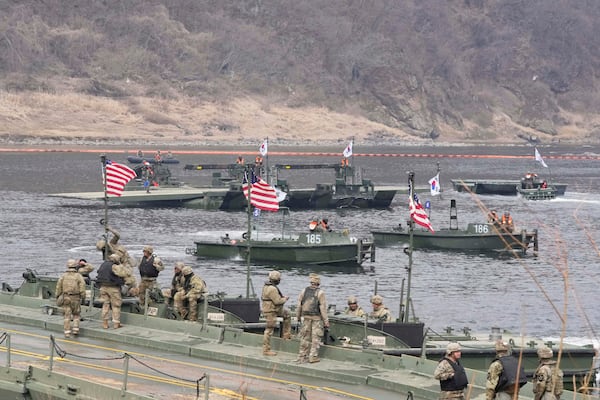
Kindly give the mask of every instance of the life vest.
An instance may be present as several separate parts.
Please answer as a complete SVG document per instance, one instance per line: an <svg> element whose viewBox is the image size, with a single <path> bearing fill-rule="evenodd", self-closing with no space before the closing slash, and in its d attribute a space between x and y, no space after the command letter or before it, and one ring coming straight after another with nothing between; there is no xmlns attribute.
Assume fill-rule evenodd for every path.
<svg viewBox="0 0 600 400"><path fill-rule="evenodd" d="M522 363L519 366L519 360L512 356L505 356L497 359L501 364L503 368L499 378L498 383L495 389L496 393L512 388L517 382L517 373L518 375L518 387L520 388L528 382Z"/></svg>
<svg viewBox="0 0 600 400"><path fill-rule="evenodd" d="M257 156L255 159L255 164L262 164L263 162L263 160L261 156Z"/></svg>
<svg viewBox="0 0 600 400"><path fill-rule="evenodd" d="M244 160L241 156L237 158L236 163L236 164L241 165L245 164L244 163Z"/></svg>
<svg viewBox="0 0 600 400"><path fill-rule="evenodd" d="M446 380L440 380L440 387L442 391L454 391L463 390L468 385L468 381L466 373L464 368L458 361L454 362L447 358L443 358L440 362L444 360L444 359L450 364L454 371L453 377Z"/></svg>
<svg viewBox="0 0 600 400"><path fill-rule="evenodd" d="M99 268L96 279L98 283L113 286L120 286L124 284L124 279L117 276L112 270L112 266L115 264L111 261L104 261Z"/></svg>
<svg viewBox="0 0 600 400"><path fill-rule="evenodd" d="M329 231L329 227L328 223L327 223L323 221L321 221L320 224L324 231Z"/></svg>
<svg viewBox="0 0 600 400"><path fill-rule="evenodd" d="M139 266L140 274L142 278L155 278L158 276L159 272L153 265L154 261L154 255L153 255L148 258L144 257L141 261Z"/></svg>
<svg viewBox="0 0 600 400"><path fill-rule="evenodd" d="M303 297L300 305L302 309L302 315L320 316L319 299L318 301L319 288L307 287L305 289Z"/></svg>
<svg viewBox="0 0 600 400"><path fill-rule="evenodd" d="M314 231L318 225L318 221L314 220L309 223L309 227L310 231Z"/></svg>
<svg viewBox="0 0 600 400"><path fill-rule="evenodd" d="M349 165L349 161L346 157L342 158L341 165L343 167L347 167Z"/></svg>

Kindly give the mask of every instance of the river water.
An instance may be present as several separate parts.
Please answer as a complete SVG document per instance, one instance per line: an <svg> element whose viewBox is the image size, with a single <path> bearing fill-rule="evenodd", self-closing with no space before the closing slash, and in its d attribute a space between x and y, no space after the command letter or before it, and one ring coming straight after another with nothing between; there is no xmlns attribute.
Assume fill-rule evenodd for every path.
<svg viewBox="0 0 600 400"><path fill-rule="evenodd" d="M566 334L571 337L596 340L600 318L600 249L600 196L598 180L600 147L545 147L539 148L550 168L543 168L533 158L533 148L528 146L502 147L456 147L356 148L354 152L365 154L388 154L368 157L356 154L352 162L377 185L406 185L408 171L415 171L416 186L422 186L441 169L442 198L431 199L431 218L435 228L448 226L450 198L457 201L459 226L485 220L485 208L511 212L517 228L539 229L540 255L523 257L422 251L414 252L411 294L414 312L429 328L439 332L449 325L457 331L467 326L476 332L489 332L493 326L523 334L559 337L561 332L561 316L566 315ZM17 287L26 266L45 274L60 274L68 258L84 258L98 266L102 260L94 245L104 232L99 222L104 216L103 203L51 197L50 193L101 190L99 151L41 152L0 152L0 221L3 231L0 261L1 280ZM182 260L206 280L210 292L224 291L231 295L246 295L246 265L243 261L202 260L186 253L196 239L218 237L228 233L233 237L244 232L247 218L244 213L178 208L127 208L110 205L109 222L123 234L121 241L133 256L141 257L143 245L151 244L167 266L158 279L163 286L169 286L173 262ZM359 271L318 269L329 302L343 309L347 296L356 295L364 309L370 309L368 299L376 287L393 313L398 315L402 284L407 278L408 259L399 247L377 248L376 261ZM566 195L551 201L526 201L517 197L478 196L453 191L450 179L461 178L516 179L530 169L551 180L568 183ZM390 210L296 211L286 217L287 225L304 231L312 217L328 217L333 229L349 228L354 237L368 236L370 230L391 227L407 220L406 196L397 195ZM191 184L210 184L210 173L183 170L185 163L230 163L236 158L234 154L191 154L181 149L172 149L182 163L171 168L174 175ZM282 267L281 291L295 302L297 294L308 282L308 273L316 269L308 266ZM299 155L275 155L275 151L323 151L315 148L277 149L271 145L270 164L283 162L312 163L339 162L339 156ZM306 170L287 174L291 187L312 187L316 182L333 183L333 172ZM281 227L281 216L262 214L259 235L275 234ZM271 266L253 265L251 269L252 287L259 292ZM122 149L106 153L112 160L126 162L126 154ZM422 193L420 201L430 200L430 196ZM339 148L325 150L338 153Z"/></svg>

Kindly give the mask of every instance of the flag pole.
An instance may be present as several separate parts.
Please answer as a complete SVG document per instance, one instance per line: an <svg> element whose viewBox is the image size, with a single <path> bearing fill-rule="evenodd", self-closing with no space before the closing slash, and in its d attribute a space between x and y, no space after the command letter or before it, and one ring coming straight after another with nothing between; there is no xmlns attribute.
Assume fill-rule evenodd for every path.
<svg viewBox="0 0 600 400"><path fill-rule="evenodd" d="M409 323L410 305L411 300L410 295L411 284L412 268L413 239L413 228L414 224L412 218L413 217L409 217L408 230L409 228L409 245L408 249L405 249L405 253L408 255L408 265L407 270L408 276L407 281L406 304L403 323ZM409 199L413 199L414 172L410 171L408 175L409 193Z"/></svg>
<svg viewBox="0 0 600 400"><path fill-rule="evenodd" d="M267 149L265 156L265 168L266 182L269 183L270 183L269 178L269 165L268 161L269 157L268 144L268 136L265 140L265 142L267 145L266 149Z"/></svg>
<svg viewBox="0 0 600 400"><path fill-rule="evenodd" d="M251 197L252 181L252 177L248 175L252 173L250 169L247 165L246 168L246 177L248 186L247 207L247 237L246 241L247 253L246 262L247 260L246 283L246 298L250 298L250 274L251 252L251 237L252 233L251 224Z"/></svg>
<svg viewBox="0 0 600 400"><path fill-rule="evenodd" d="M351 139L351 144L352 142L351 148L352 146L352 152L351 157L352 159L351 163L352 181L352 185L356 184L355 183L354 157L354 151L353 149L354 135Z"/></svg>
<svg viewBox="0 0 600 400"><path fill-rule="evenodd" d="M101 161L103 182L104 199L104 218L100 221L104 228L104 235L105 245L103 251L103 260L107 260L108 258L108 206L107 180L106 167L106 155L102 154L100 157Z"/></svg>

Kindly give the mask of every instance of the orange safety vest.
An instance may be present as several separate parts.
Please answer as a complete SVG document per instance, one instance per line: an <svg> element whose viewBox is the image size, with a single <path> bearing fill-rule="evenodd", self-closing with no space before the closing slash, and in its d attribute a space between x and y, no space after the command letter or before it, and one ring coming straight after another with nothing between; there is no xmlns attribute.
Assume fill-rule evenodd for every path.
<svg viewBox="0 0 600 400"><path fill-rule="evenodd" d="M312 221L311 221L309 225L309 228L312 232L317 227L318 223L319 222L314 220Z"/></svg>
<svg viewBox="0 0 600 400"><path fill-rule="evenodd" d="M237 158L236 163L240 165L243 165L244 164L244 160L241 156Z"/></svg>
<svg viewBox="0 0 600 400"><path fill-rule="evenodd" d="M261 156L257 156L255 159L255 163L258 164L262 164L263 160Z"/></svg>

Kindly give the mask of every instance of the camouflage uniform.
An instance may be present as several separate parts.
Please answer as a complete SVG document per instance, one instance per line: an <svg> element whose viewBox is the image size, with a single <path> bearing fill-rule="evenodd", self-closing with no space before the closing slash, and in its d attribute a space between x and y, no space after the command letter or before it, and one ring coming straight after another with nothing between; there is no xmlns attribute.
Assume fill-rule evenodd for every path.
<svg viewBox="0 0 600 400"><path fill-rule="evenodd" d="M67 270L59 279L57 283L55 293L57 297L61 295L63 296L64 330L65 337L70 337L72 331L73 335L79 335L79 329L81 309L81 300L85 298L85 283L84 279L77 271L77 261L70 259L67 263ZM71 319L73 319L73 328L71 332Z"/></svg>
<svg viewBox="0 0 600 400"><path fill-rule="evenodd" d="M348 299L348 306L345 310L343 314L356 317L364 317L365 313L363 309L357 304L357 300L355 296L350 296ZM353 306L357 307L353 309Z"/></svg>
<svg viewBox="0 0 600 400"><path fill-rule="evenodd" d="M182 269L185 267L185 263L179 261L175 263L174 270L174 274L171 283L170 295L169 298L173 299L178 291L184 287L182 283L183 279Z"/></svg>
<svg viewBox="0 0 600 400"><path fill-rule="evenodd" d="M150 246L144 246L144 255L140 261L138 268L140 272L141 280L138 289L138 296L140 305L145 305L145 298L146 290L157 287L157 278L160 271L164 270L164 266L160 258L153 254L153 248Z"/></svg>
<svg viewBox="0 0 600 400"><path fill-rule="evenodd" d="M373 311L367 316L371 319L375 319L379 322L392 322L393 318L390 311L383 304L383 297L379 295L375 295L371 298L371 302L373 306Z"/></svg>
<svg viewBox="0 0 600 400"><path fill-rule="evenodd" d="M465 371L459 361L461 355L456 353L461 351L460 346L456 343L451 343L447 345L446 355L438 364L434 372L434 378L440 381L441 392L440 393L439 400L454 399L464 399L464 389L468 384L468 380Z"/></svg>
<svg viewBox="0 0 600 400"><path fill-rule="evenodd" d="M198 276L194 274L192 268L188 266L184 266L182 269L183 276L180 282L182 286L180 290L175 294L174 299L175 310L180 313L183 319L189 318L190 321L197 321L198 315L198 301L202 298L206 291L206 286L204 281ZM185 306L185 299L188 303L188 307Z"/></svg>
<svg viewBox="0 0 600 400"><path fill-rule="evenodd" d="M316 274L309 274L311 286L303 289L298 298L297 317L299 322L303 316L302 326L300 332L300 347L297 361L302 363L308 361L312 363L320 361L318 357L318 352L324 333L324 327L328 328L329 324L325 294L319 287L320 283L320 277Z"/></svg>
<svg viewBox="0 0 600 400"><path fill-rule="evenodd" d="M106 260L112 254L118 254L118 264L122 266L127 273L124 279L124 285L126 285L125 293L126 293L136 288L137 284L135 276L133 274L133 265L135 264L135 260L129 255L125 247L117 243L120 241L120 233L110 226L106 229L114 235L108 243L108 248L106 253L103 252L107 244L103 238L96 243L96 248L106 254Z"/></svg>
<svg viewBox="0 0 600 400"><path fill-rule="evenodd" d="M112 308L112 316L113 326L116 330L121 327L120 318L122 301L121 288L124 282L124 278L129 274L129 270L125 266L118 264L119 256L116 254L112 254L107 261L103 262L98 271L97 281L100 283L100 298L103 303L102 312L103 328L108 329L109 312Z"/></svg>
<svg viewBox="0 0 600 400"><path fill-rule="evenodd" d="M556 361L552 360L553 354L552 350L545 345L537 350L538 355L540 359L540 363L537 368L533 377L533 391L535 400L558 400L563 391L563 373L556 364Z"/></svg>
<svg viewBox="0 0 600 400"><path fill-rule="evenodd" d="M278 317L283 317L283 339L291 339L291 318L289 310L283 307L288 298L283 296L277 285L279 284L281 275L278 271L270 271L269 278L263 287L261 298L262 302L262 312L266 320L266 325L263 336L263 354L270 356L277 354L271 351L271 340Z"/></svg>
<svg viewBox="0 0 600 400"><path fill-rule="evenodd" d="M515 381L517 373L520 375L518 379L522 380L526 377L521 365L521 371L505 372L501 359L504 358L515 358L509 354L510 349L507 344L506 344L501 341L497 341L496 346L497 358L491 363L488 369L486 384L486 400L512 400L516 393L518 398L519 384L508 384L505 381L501 388L498 387L502 377L506 377L510 381Z"/></svg>

